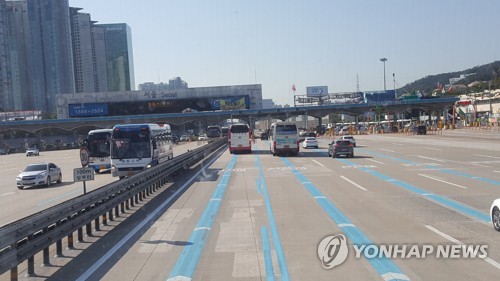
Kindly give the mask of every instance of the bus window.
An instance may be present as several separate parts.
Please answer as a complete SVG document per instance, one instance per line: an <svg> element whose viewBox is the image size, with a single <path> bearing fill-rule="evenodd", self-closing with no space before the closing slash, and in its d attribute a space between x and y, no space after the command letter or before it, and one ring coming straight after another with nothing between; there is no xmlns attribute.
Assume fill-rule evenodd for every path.
<svg viewBox="0 0 500 281"><path fill-rule="evenodd" d="M251 136L251 131L248 125L244 124L235 124L230 126L228 134L228 142L230 153L237 152L244 152L251 153L251 147L252 143Z"/></svg>

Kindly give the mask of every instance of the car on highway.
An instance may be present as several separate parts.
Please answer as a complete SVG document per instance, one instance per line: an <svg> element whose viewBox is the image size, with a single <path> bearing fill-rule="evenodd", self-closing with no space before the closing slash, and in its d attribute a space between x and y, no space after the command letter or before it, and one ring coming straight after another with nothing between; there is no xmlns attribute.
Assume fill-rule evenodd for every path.
<svg viewBox="0 0 500 281"><path fill-rule="evenodd" d="M416 129L417 136L418 135L426 135L427 133L427 127L424 125L419 125Z"/></svg>
<svg viewBox="0 0 500 281"><path fill-rule="evenodd" d="M0 149L0 155L6 155L7 154L7 150L5 149Z"/></svg>
<svg viewBox="0 0 500 281"><path fill-rule="evenodd" d="M302 147L305 149L310 148L318 148L318 142L316 138L314 137L306 137L302 143Z"/></svg>
<svg viewBox="0 0 500 281"><path fill-rule="evenodd" d="M339 157L337 156L343 155L350 158L354 157L354 150L353 146L351 142L347 140L337 140L332 142L329 146L328 151L328 155L334 158Z"/></svg>
<svg viewBox="0 0 500 281"><path fill-rule="evenodd" d="M29 148L27 149L25 155L26 153L26 157L33 156L39 156L39 150L35 147L31 148Z"/></svg>
<svg viewBox="0 0 500 281"><path fill-rule="evenodd" d="M495 199L490 208L490 212L491 218L492 223L495 230L500 231L500 198L496 199L496 201Z"/></svg>
<svg viewBox="0 0 500 281"><path fill-rule="evenodd" d="M354 137L349 135L345 136L343 136L338 139L341 140L346 140L350 141L353 146L356 147L356 141Z"/></svg>
<svg viewBox="0 0 500 281"><path fill-rule="evenodd" d="M208 140L208 138L206 134L202 134L204 135L200 135L198 138L198 141L204 141Z"/></svg>
<svg viewBox="0 0 500 281"><path fill-rule="evenodd" d="M189 137L186 135L181 135L181 137L179 139L180 142L187 141L189 141Z"/></svg>
<svg viewBox="0 0 500 281"><path fill-rule="evenodd" d="M45 186L50 187L53 182L62 183L62 175L61 168L56 165L55 163L43 163L31 164L25 167L16 178L16 181L18 189L22 189L27 186Z"/></svg>
<svg viewBox="0 0 500 281"><path fill-rule="evenodd" d="M267 131L265 132L263 132L260 137L261 140L268 140L269 137Z"/></svg>

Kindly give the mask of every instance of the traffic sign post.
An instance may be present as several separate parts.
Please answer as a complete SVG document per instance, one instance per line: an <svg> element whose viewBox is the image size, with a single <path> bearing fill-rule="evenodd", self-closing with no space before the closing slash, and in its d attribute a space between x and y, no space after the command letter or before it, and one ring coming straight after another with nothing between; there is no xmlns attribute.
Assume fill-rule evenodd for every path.
<svg viewBox="0 0 500 281"><path fill-rule="evenodd" d="M88 166L89 162L89 150L85 147L81 147L80 150L80 157L82 168Z"/></svg>
<svg viewBox="0 0 500 281"><path fill-rule="evenodd" d="M83 184L84 194L86 194L86 181L89 180L94 180L94 172L92 168L85 168L88 166L90 158L89 154L89 150L85 147L81 147L80 150L80 157L82 168L80 169L74 169L74 181L83 181Z"/></svg>

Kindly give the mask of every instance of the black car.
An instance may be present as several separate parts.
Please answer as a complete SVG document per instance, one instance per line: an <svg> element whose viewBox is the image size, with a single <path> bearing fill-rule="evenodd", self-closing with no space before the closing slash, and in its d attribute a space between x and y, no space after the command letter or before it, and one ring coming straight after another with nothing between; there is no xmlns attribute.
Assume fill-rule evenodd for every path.
<svg viewBox="0 0 500 281"><path fill-rule="evenodd" d="M417 135L426 135L427 129L428 128L424 125L421 125L417 127Z"/></svg>
<svg viewBox="0 0 500 281"><path fill-rule="evenodd" d="M262 133L260 138L262 139L260 140L268 140L269 137L267 133L265 132Z"/></svg>
<svg viewBox="0 0 500 281"><path fill-rule="evenodd" d="M352 143L348 140L336 140L338 141L334 141L329 145L328 154L328 155L334 158L335 158L340 155L344 155L351 158L354 157L354 149Z"/></svg>

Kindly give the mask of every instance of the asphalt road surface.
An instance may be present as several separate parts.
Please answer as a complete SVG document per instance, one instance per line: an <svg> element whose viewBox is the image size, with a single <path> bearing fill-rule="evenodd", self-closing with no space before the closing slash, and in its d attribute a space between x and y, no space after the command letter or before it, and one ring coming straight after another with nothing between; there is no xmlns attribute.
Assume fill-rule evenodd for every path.
<svg viewBox="0 0 500 281"><path fill-rule="evenodd" d="M79 149L71 150L47 151L40 152L40 156L33 156L27 157L22 153L6 155L0 155L0 226L40 211L47 208L77 196L83 194L83 182L73 182L73 169L81 167L79 155ZM29 164L43 162L52 162L62 168L63 182L59 184L54 182L50 188L44 187L30 187L20 190L16 187L16 175ZM118 179L113 177L109 173L95 174L94 181L86 181L86 187L87 192L103 186ZM174 157L191 149L198 147L198 142L192 142L190 143L184 143L174 146Z"/></svg>
<svg viewBox="0 0 500 281"><path fill-rule="evenodd" d="M488 212L493 199L500 197L500 135L459 131L442 135L411 136L401 135L378 135L356 136L355 158L330 158L326 149L330 140L320 139L320 149L302 150L298 157L273 157L269 152L269 142L257 141L251 154L231 155L227 150L193 169L120 224L109 230L86 250L66 260L65 266L45 268L39 279L58 280L358 280L497 280L500 275L500 233L492 228ZM389 256L377 257L380 249L387 249Z"/></svg>

